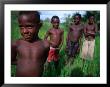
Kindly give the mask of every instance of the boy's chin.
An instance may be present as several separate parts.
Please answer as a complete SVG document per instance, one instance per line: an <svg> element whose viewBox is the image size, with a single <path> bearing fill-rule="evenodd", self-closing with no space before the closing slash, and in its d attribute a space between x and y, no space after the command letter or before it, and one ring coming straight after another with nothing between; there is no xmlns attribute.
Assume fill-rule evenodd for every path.
<svg viewBox="0 0 110 87"><path fill-rule="evenodd" d="M55 29L58 29L58 27L55 27Z"/></svg>
<svg viewBox="0 0 110 87"><path fill-rule="evenodd" d="M25 41L31 42L33 40L30 38L25 38Z"/></svg>

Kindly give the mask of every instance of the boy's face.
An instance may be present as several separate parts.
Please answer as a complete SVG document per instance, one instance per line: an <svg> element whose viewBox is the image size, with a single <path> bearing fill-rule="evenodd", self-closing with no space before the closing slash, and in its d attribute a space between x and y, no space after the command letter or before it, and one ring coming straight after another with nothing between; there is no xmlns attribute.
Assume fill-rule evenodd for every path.
<svg viewBox="0 0 110 87"><path fill-rule="evenodd" d="M36 34L37 36L39 29L39 24L36 24L35 19L35 17L31 17L34 15L22 15L20 16L18 21L19 21L20 32L23 37L24 40L28 41L32 41Z"/></svg>
<svg viewBox="0 0 110 87"><path fill-rule="evenodd" d="M93 24L94 22L94 16L90 16L89 19L89 23Z"/></svg>
<svg viewBox="0 0 110 87"><path fill-rule="evenodd" d="M79 24L80 20L80 17L79 16L75 16L74 18L74 22L75 24Z"/></svg>
<svg viewBox="0 0 110 87"><path fill-rule="evenodd" d="M59 25L59 21L60 22L58 18L54 18L51 23L52 23L53 27L56 29L58 29Z"/></svg>

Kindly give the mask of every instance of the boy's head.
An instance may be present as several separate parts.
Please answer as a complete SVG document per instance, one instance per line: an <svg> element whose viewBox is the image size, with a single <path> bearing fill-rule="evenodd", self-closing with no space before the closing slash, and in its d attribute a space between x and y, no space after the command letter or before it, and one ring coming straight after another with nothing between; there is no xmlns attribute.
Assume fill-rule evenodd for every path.
<svg viewBox="0 0 110 87"><path fill-rule="evenodd" d="M77 13L74 15L74 22L76 25L80 23L81 18L81 14Z"/></svg>
<svg viewBox="0 0 110 87"><path fill-rule="evenodd" d="M60 21L59 17L58 16L54 16L51 18L51 22L53 26L53 28L58 29Z"/></svg>
<svg viewBox="0 0 110 87"><path fill-rule="evenodd" d="M88 20L89 24L93 24L94 22L94 15L90 14L88 17Z"/></svg>
<svg viewBox="0 0 110 87"><path fill-rule="evenodd" d="M20 11L19 14L18 21L20 29L20 32L24 39L24 40L28 41L32 41L38 34L39 29L41 26L40 20L40 16L39 12L35 11Z"/></svg>

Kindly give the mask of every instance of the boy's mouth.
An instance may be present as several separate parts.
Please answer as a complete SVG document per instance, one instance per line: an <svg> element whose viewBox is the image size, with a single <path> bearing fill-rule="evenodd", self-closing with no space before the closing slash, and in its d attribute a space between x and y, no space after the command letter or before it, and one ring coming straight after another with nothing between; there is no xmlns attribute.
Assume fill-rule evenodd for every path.
<svg viewBox="0 0 110 87"><path fill-rule="evenodd" d="M31 35L24 35L24 38L27 39L31 39Z"/></svg>

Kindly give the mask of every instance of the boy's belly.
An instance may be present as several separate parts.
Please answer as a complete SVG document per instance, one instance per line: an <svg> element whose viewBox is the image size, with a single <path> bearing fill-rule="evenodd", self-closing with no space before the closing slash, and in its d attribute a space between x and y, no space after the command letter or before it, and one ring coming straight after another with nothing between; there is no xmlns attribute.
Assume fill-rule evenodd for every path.
<svg viewBox="0 0 110 87"><path fill-rule="evenodd" d="M42 75L43 67L43 66L35 61L29 61L19 60L17 64L17 66L16 70L17 68L16 72L16 76L25 77L30 77L41 76Z"/></svg>
<svg viewBox="0 0 110 87"><path fill-rule="evenodd" d="M61 43L61 40L51 40L50 43L51 46L55 48L58 48Z"/></svg>
<svg viewBox="0 0 110 87"><path fill-rule="evenodd" d="M71 36L70 37L70 41L76 42L79 41L79 36L73 36L75 35Z"/></svg>

